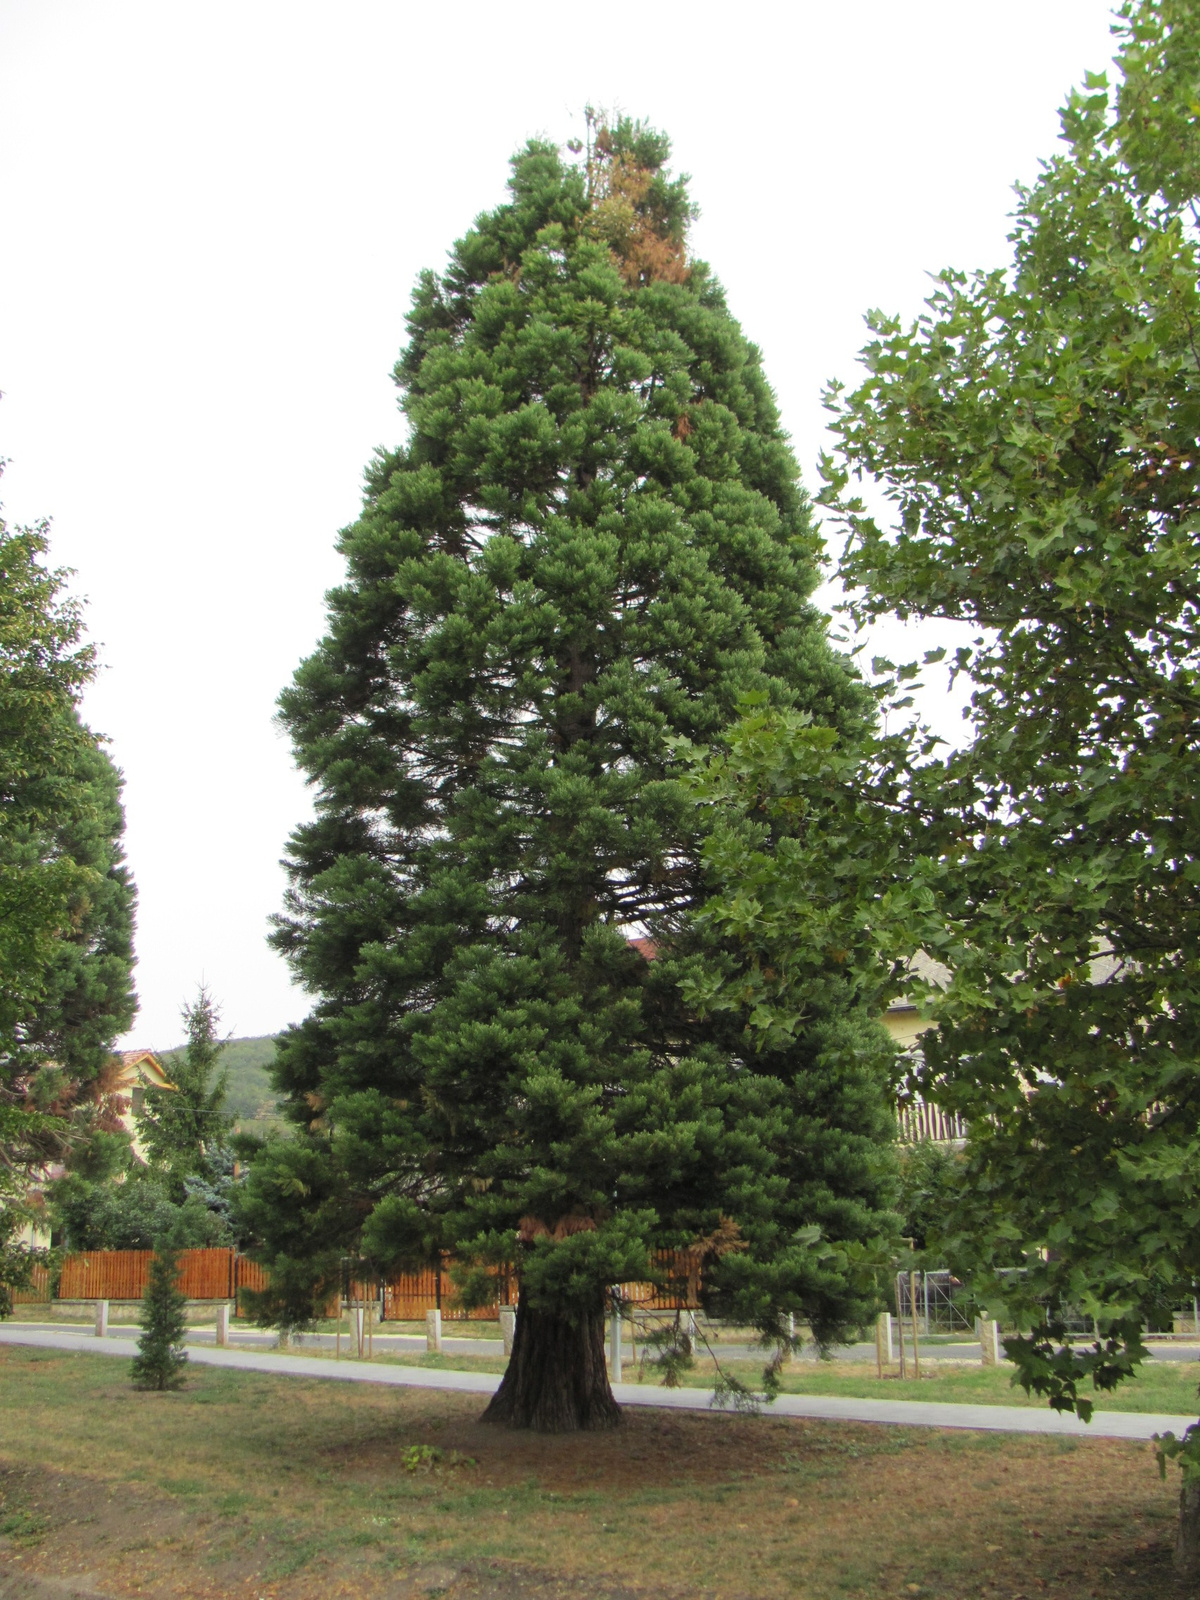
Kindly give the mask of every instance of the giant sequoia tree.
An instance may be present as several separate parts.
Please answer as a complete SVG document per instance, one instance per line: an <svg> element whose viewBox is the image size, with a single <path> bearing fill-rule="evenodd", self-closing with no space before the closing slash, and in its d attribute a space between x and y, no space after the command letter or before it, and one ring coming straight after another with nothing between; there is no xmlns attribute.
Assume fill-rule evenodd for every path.
<svg viewBox="0 0 1200 1600"><path fill-rule="evenodd" d="M756 1050L732 1011L702 1025L680 1000L679 977L707 959L713 935L690 916L706 892L695 797L677 778L673 740L716 741L748 693L806 713L852 740L871 708L809 602L818 546L757 351L744 339L709 271L685 249L691 209L683 182L666 175L667 140L625 121L599 130L584 162L566 165L555 148L534 142L514 160L510 199L456 245L447 272L421 278L398 371L409 442L371 465L363 516L341 539L349 576L330 598L329 633L283 697L283 716L316 792L316 817L291 840L291 903L275 937L318 1002L308 1021L283 1038L276 1072L298 1135L266 1146L250 1175L244 1209L273 1267L271 1315L301 1319L345 1252L388 1267L452 1253L460 1263L516 1262L521 1306L512 1362L488 1415L516 1425L563 1429L615 1421L602 1352L606 1285L652 1276L653 1249L688 1245L709 1254L709 1294L775 1335L792 1311L826 1340L867 1312L854 1258L884 1224L887 1046L827 950L828 979L793 1036Z"/></svg>

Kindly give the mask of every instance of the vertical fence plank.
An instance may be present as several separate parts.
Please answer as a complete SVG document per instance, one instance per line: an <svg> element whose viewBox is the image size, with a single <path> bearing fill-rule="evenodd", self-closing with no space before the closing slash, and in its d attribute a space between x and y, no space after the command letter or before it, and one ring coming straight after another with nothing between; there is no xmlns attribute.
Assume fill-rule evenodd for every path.
<svg viewBox="0 0 1200 1600"><path fill-rule="evenodd" d="M30 1285L25 1288L19 1288L12 1291L13 1304L49 1304L51 1300L51 1276L49 1268L41 1263L35 1263L32 1268Z"/></svg>

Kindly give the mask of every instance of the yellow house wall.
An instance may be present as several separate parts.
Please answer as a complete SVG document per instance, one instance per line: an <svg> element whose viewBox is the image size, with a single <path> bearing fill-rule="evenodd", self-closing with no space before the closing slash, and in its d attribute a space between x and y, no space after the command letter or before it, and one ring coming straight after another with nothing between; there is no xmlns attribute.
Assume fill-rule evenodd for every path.
<svg viewBox="0 0 1200 1600"><path fill-rule="evenodd" d="M902 1050L910 1050L921 1034L932 1025L928 1020L922 1019L915 1006L892 1007L884 1014L883 1021L890 1035Z"/></svg>

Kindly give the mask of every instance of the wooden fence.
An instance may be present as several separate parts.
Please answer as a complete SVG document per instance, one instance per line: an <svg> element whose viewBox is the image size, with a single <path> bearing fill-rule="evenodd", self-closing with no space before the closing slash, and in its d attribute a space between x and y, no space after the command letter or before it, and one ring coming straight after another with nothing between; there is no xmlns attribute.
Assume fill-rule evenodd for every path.
<svg viewBox="0 0 1200 1600"><path fill-rule="evenodd" d="M16 1304L43 1304L55 1300L137 1300L145 1293L153 1251L84 1251L64 1256L55 1282L51 1269L41 1264L34 1268L31 1288L13 1291ZM352 1281L348 1288L351 1301L377 1303L383 1320L421 1321L429 1309L441 1309L446 1319L495 1320L500 1304L515 1303L517 1288L515 1277L507 1268L495 1268L496 1298L481 1307L468 1309L460 1307L449 1268L395 1275L379 1283ZM269 1270L231 1249L195 1249L181 1252L177 1285L190 1300L238 1300L239 1289L263 1290L270 1284ZM699 1305L700 1281L699 1260L691 1251L658 1251L654 1263L664 1277L664 1284L630 1283L620 1285L622 1300L642 1310L696 1309ZM335 1299L326 1314L337 1315Z"/></svg>
<svg viewBox="0 0 1200 1600"><path fill-rule="evenodd" d="M29 1287L12 1290L12 1299L14 1304L49 1304L52 1298L52 1277L49 1268L42 1264L35 1264L32 1269L32 1281Z"/></svg>
<svg viewBox="0 0 1200 1600"><path fill-rule="evenodd" d="M72 1253L63 1259L57 1294L60 1299L98 1299L121 1300L140 1299L145 1292L154 1251L99 1251ZM189 1249L180 1253L177 1285L189 1299L203 1300L233 1299L237 1285L237 1263L241 1260L232 1249Z"/></svg>
<svg viewBox="0 0 1200 1600"><path fill-rule="evenodd" d="M624 1283L619 1286L622 1300L638 1309L658 1311L694 1310L700 1308L701 1273L699 1256L695 1251L681 1250L677 1251L659 1251L655 1253L655 1266L664 1279L661 1285L652 1283Z"/></svg>
<svg viewBox="0 0 1200 1600"><path fill-rule="evenodd" d="M30 1287L13 1291L14 1304L48 1304L53 1300L139 1300L145 1293L153 1251L138 1251L99 1251L71 1253L62 1258L56 1279L51 1268L43 1264L34 1265ZM229 1249L192 1249L181 1252L177 1286L191 1300L227 1300L235 1297L238 1286L263 1287L270 1277L264 1269Z"/></svg>
<svg viewBox="0 0 1200 1600"><path fill-rule="evenodd" d="M453 1280L448 1271L432 1268L421 1272L396 1275L381 1285L381 1315L384 1320L422 1320L429 1309L440 1309L447 1320L496 1320L500 1305L515 1302L516 1283L507 1269L492 1269L496 1287L495 1296L488 1304L468 1309L459 1304ZM368 1286L360 1286L370 1293Z"/></svg>
<svg viewBox="0 0 1200 1600"><path fill-rule="evenodd" d="M235 1277L234 1281L235 1295L237 1290L246 1289L260 1292L269 1286L270 1278L269 1270L245 1256L231 1252L235 1257Z"/></svg>

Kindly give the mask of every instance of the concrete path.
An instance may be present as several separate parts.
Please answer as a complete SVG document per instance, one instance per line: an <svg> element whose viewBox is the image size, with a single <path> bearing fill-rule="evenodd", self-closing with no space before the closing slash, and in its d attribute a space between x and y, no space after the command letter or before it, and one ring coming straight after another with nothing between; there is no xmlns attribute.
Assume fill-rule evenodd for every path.
<svg viewBox="0 0 1200 1600"><path fill-rule="evenodd" d="M1197 1418L1133 1412L1097 1412L1089 1425L1049 1409L936 1402L873 1400L790 1394L780 1396L768 1410L773 1415L849 1421L1023 1433L1144 1440L1167 1430L1179 1435ZM355 1359L332 1363L326 1358L242 1349L219 1349L192 1345L188 1352L195 1363L274 1374L481 1394L492 1394L501 1380L494 1374L376 1365ZM128 1358L136 1353L136 1340L117 1336L98 1340L94 1335L11 1325L0 1327L0 1343ZM618 1384L612 1390L620 1404L697 1411L712 1409L710 1390Z"/></svg>
<svg viewBox="0 0 1200 1600"><path fill-rule="evenodd" d="M443 1334L443 1346L446 1354L503 1356L503 1346L500 1338L464 1338ZM425 1353L427 1348L426 1335L382 1334L376 1329L372 1335L375 1353ZM277 1333L238 1326L230 1329L231 1349L275 1349L277 1342ZM93 1325L89 1323L23 1322L18 1326L29 1330L70 1333L75 1336L94 1337ZM327 1333L307 1333L296 1337L296 1344L332 1352L337 1348L337 1336ZM215 1345L216 1331L214 1325L188 1326L186 1333L188 1343ZM110 1324L108 1338L135 1338L140 1330L135 1326ZM342 1351L352 1349L352 1336L344 1328L341 1341Z"/></svg>
<svg viewBox="0 0 1200 1600"><path fill-rule="evenodd" d="M450 1355L501 1356L502 1339L448 1334L443 1327L443 1352ZM428 1347L425 1334L405 1334L383 1331L377 1326L373 1332L373 1346L376 1354L425 1353ZM274 1349L278 1341L276 1333L242 1326L230 1328L230 1348ZM922 1347L922 1359L946 1359L979 1361L980 1349L978 1343ZM734 1359L764 1360L764 1347L743 1342L712 1341L712 1349L718 1356ZM81 1336L92 1336L94 1326L88 1322L69 1323L57 1320L42 1322L22 1322L19 1326L30 1330L67 1332ZM338 1347L335 1334L314 1331L295 1336L295 1344L304 1348L333 1351ZM876 1361L874 1342L838 1347L833 1353L837 1360ZM185 1334L189 1343L215 1345L215 1325L189 1325ZM137 1337L130 1325L110 1324L107 1337ZM816 1362L819 1358L814 1346L806 1345L795 1355L794 1360ZM623 1344L624 1358L631 1362L636 1359L634 1344L626 1337ZM351 1350L351 1335L343 1329L341 1349ZM700 1342L696 1348L703 1355L705 1346ZM637 1349L645 1342L638 1339Z"/></svg>
<svg viewBox="0 0 1200 1600"><path fill-rule="evenodd" d="M957 1341L943 1343L921 1340L920 1347L922 1362L952 1361L979 1364L981 1348L977 1342ZM499 1356L503 1348L499 1337L462 1336L447 1332L443 1330L443 1352L450 1355ZM424 1353L427 1348L425 1335L388 1332L376 1325L373 1335L376 1354ZM1200 1362L1200 1343L1163 1341L1150 1345L1147 1359L1175 1362ZM274 1350L277 1342L276 1333L234 1324L230 1330L231 1348ZM763 1359L762 1346L713 1339L712 1348L717 1356L735 1359ZM875 1364L876 1353L873 1341L835 1347L830 1353L835 1360ZM29 1330L54 1331L90 1336L93 1330L91 1322L26 1321L18 1325ZM313 1331L297 1337L296 1344L302 1348L334 1351L338 1343L334 1334ZM187 1328L188 1343L215 1345L215 1325L197 1324ZM814 1347L806 1344L792 1358L798 1362L817 1362L820 1358ZM132 1326L110 1323L109 1337L137 1337ZM637 1359L628 1337L623 1345L626 1361ZM351 1350L350 1334L343 1329L342 1349ZM906 1351L911 1351L911 1340L905 1340ZM705 1347L700 1343L697 1350L703 1355Z"/></svg>
<svg viewBox="0 0 1200 1600"><path fill-rule="evenodd" d="M461 1336L448 1332L443 1326L443 1349L447 1354L500 1356L502 1347L500 1337ZM404 1334L386 1331L386 1324L373 1330L374 1347L378 1353L426 1352L427 1346L425 1333ZM980 1348L977 1342L944 1345L921 1344L922 1358L980 1361ZM276 1344L276 1333L238 1325L230 1328L231 1347L273 1349ZM717 1355L733 1359L764 1359L763 1346L737 1341L712 1340L712 1348ZM22 1328L90 1335L93 1327L89 1321L68 1322L59 1320L21 1322ZM861 1342L836 1348L830 1353L838 1360L875 1363L876 1355L874 1342ZM336 1335L315 1330L296 1337L306 1348L336 1350ZM187 1328L188 1342L215 1345L215 1325L195 1324ZM820 1358L814 1346L806 1344L794 1356L795 1361L816 1361ZM110 1324L109 1337L136 1336L129 1325ZM634 1345L626 1335L623 1346L628 1361L636 1359ZM342 1349L350 1349L350 1334L343 1329ZM635 1347L641 1348L645 1341L639 1337ZM704 1346L701 1341L696 1348L703 1354Z"/></svg>

